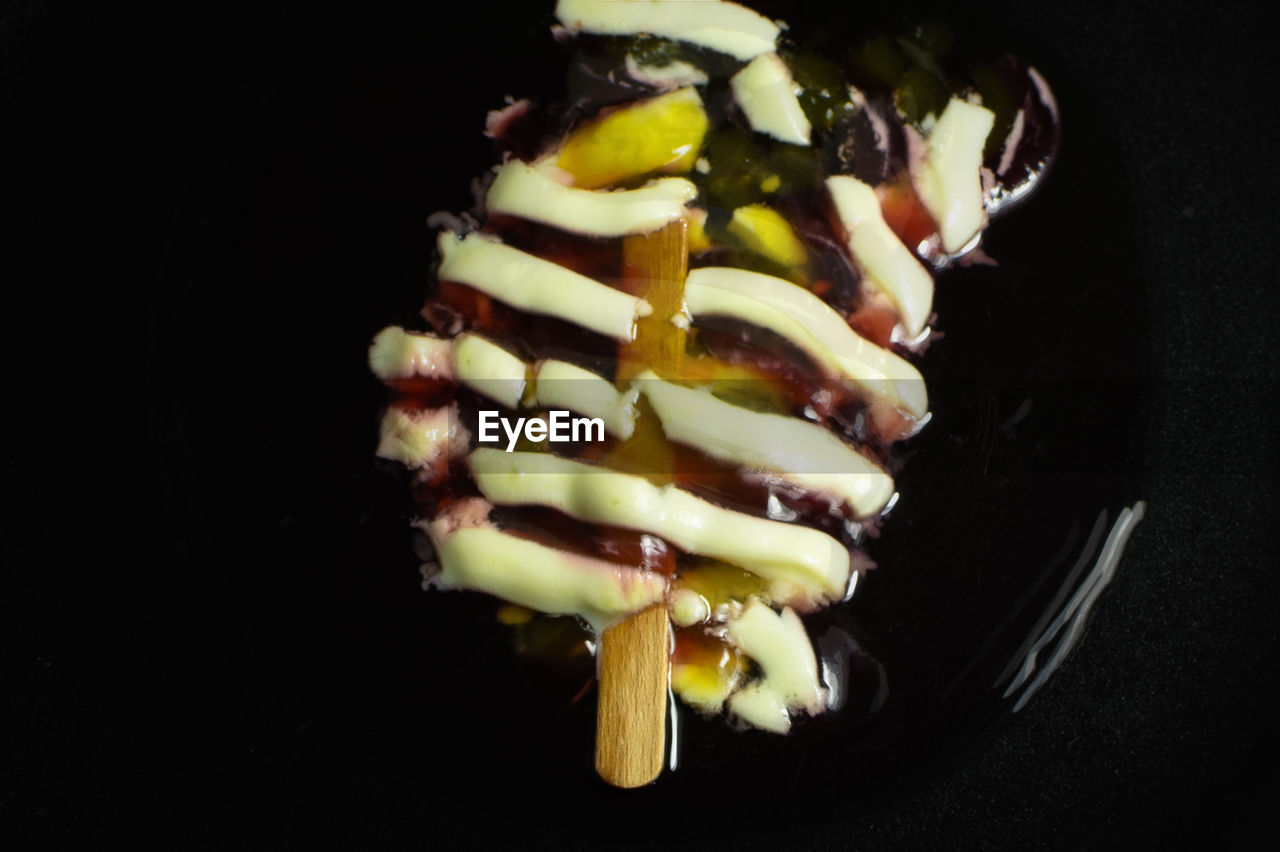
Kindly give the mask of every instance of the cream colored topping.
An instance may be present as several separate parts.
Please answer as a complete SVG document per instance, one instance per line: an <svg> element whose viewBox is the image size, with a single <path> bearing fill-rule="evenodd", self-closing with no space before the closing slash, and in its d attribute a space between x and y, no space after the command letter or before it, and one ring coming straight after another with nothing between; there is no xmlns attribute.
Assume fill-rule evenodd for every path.
<svg viewBox="0 0 1280 852"><path fill-rule="evenodd" d="M663 91L677 89L688 86L699 86L708 84L709 78L705 71L689 63L678 60L673 60L661 66L644 64L637 60L631 53L625 57L625 66L629 76Z"/></svg>
<svg viewBox="0 0 1280 852"><path fill-rule="evenodd" d="M828 495L834 502L847 504L858 517L876 514L888 501L895 490L890 476L821 425L800 419L751 411L714 398L710 393L665 382L649 371L641 376L638 384L659 418L668 439L695 447L712 458L748 469L775 472L779 478L800 488Z"/></svg>
<svg viewBox="0 0 1280 852"><path fill-rule="evenodd" d="M524 394L528 369L523 361L503 348L475 334L465 333L455 339L454 355L460 382L481 394L509 408L518 408Z"/></svg>
<svg viewBox="0 0 1280 852"><path fill-rule="evenodd" d="M866 280L889 299L896 310L909 338L921 333L931 313L934 284L930 273L901 241L884 220L879 200L870 186L850 176L834 176L827 179L826 184L839 218L848 234L848 246L852 255L866 275Z"/></svg>
<svg viewBox="0 0 1280 852"><path fill-rule="evenodd" d="M547 360L539 363L536 368L535 405L544 408L563 408L594 418L600 418L609 434L622 440L629 439L634 431L636 415L635 405L639 392L637 388L620 392L606 379L570 363L554 360Z"/></svg>
<svg viewBox="0 0 1280 852"><path fill-rule="evenodd" d="M439 278L468 285L502 302L527 312L555 317L622 341L629 341L633 336L636 319L650 314L652 310L648 303L566 268L518 250L493 239L474 233L462 237L446 230L440 234L439 247L443 259L438 272Z"/></svg>
<svg viewBox="0 0 1280 852"><path fill-rule="evenodd" d="M385 381L415 375L427 375L460 382L480 394L512 409L518 409L524 400L530 372L529 365L505 349L475 333L467 332L452 340L442 340L432 336L409 334L395 326L379 333L371 350L371 364L376 360L375 373ZM605 378L570 363L549 359L537 363L533 370L536 377L529 407L561 408L602 420L608 433L622 440L630 438L634 430L638 389L619 391Z"/></svg>
<svg viewBox="0 0 1280 852"><path fill-rule="evenodd" d="M731 78L730 83L735 99L753 129L786 143L805 146L810 144L811 126L800 106L797 96L802 90L794 81L788 68L776 52L758 56Z"/></svg>
<svg viewBox="0 0 1280 852"><path fill-rule="evenodd" d="M719 0L623 0L619 2L602 2L598 0L559 0L556 7L557 18L564 25L578 31L611 35L649 34L713 49L744 61L773 50L780 30L776 24L752 10L736 4Z"/></svg>
<svg viewBox="0 0 1280 852"><path fill-rule="evenodd" d="M369 364L372 371L383 382L419 377L451 381L455 379L452 355L452 341L438 338L431 335L409 333L396 325L384 329L375 336L369 351Z"/></svg>
<svg viewBox="0 0 1280 852"><path fill-rule="evenodd" d="M690 271L685 290L686 304L695 321L701 316L727 316L773 331L790 341L834 375L849 381L872 397L886 400L918 418L927 412L927 394L922 376L909 362L861 337L829 306L804 288L786 280L746 270L726 267L704 267Z"/></svg>
<svg viewBox="0 0 1280 852"><path fill-rule="evenodd" d="M792 711L804 711L814 715L825 707L826 693L819 679L816 656L800 619L792 609L786 607L780 615L762 602L754 599L738 617L728 623L727 637L761 667L763 677L743 687L729 698L729 712L753 726L778 733L789 731Z"/></svg>
<svg viewBox="0 0 1280 852"><path fill-rule="evenodd" d="M551 167L535 168L519 161L513 161L501 166L485 198L489 212L518 216L568 231L590 236L611 237L652 232L684 215L684 206L696 197L697 189L689 180L678 177L659 178L638 189L605 191L576 188L558 182Z"/></svg>
<svg viewBox="0 0 1280 852"><path fill-rule="evenodd" d="M670 594L668 604L669 614L672 622L678 626L687 627L707 621L711 615L711 609L708 601L699 593L690 589L676 589Z"/></svg>
<svg viewBox="0 0 1280 852"><path fill-rule="evenodd" d="M381 422L379 443L376 452L377 457L398 461L411 469L420 469L432 466L452 455L464 451L469 437L467 431L458 424L456 403L444 407L414 411L394 407L387 410Z"/></svg>
<svg viewBox="0 0 1280 852"><path fill-rule="evenodd" d="M667 579L661 574L562 551L496 529L487 519L487 504L476 498L455 505L430 522L420 522L432 540L442 570L429 581L440 589L467 589L488 593L516 604L547 613L578 615L600 631L614 620L664 599Z"/></svg>
<svg viewBox="0 0 1280 852"><path fill-rule="evenodd" d="M994 124L994 114L989 109L953 97L928 134L926 155L923 162L913 164L912 177L917 194L938 223L943 249L949 253L960 251L975 237L985 224L985 216L980 172L985 141Z"/></svg>
<svg viewBox="0 0 1280 852"><path fill-rule="evenodd" d="M604 468L543 453L508 453L491 449L478 449L469 456L472 474L483 495L494 504L546 506L582 520L646 532L666 540L685 552L724 560L771 581L771 598L809 603L840 598L847 584L850 570L849 552L835 539L813 528L760 518L725 509L672 486L655 486L642 476L619 473Z"/></svg>

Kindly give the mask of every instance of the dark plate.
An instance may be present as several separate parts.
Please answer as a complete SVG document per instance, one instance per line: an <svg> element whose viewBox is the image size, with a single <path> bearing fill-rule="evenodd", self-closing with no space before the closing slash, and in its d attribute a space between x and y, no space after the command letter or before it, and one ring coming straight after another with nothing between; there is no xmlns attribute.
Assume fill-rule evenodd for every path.
<svg viewBox="0 0 1280 852"><path fill-rule="evenodd" d="M354 846L394 837L440 843L820 845L1079 846L1260 825L1275 784L1272 655L1277 584L1265 561L1274 524L1275 405L1274 294L1257 270L1256 245L1274 237L1275 168L1258 168L1248 151L1275 148L1258 121L1260 73L1238 85L1227 55L1264 56L1262 21L1224 13L1104 4L1073 14L1040 2L943 13L975 49L1006 48L1035 63L1057 92L1065 128L1060 160L1041 194L991 229L986 248L1001 266L953 270L939 284L940 340L924 359L935 415L898 482L903 496L871 551L880 566L830 622L858 644L849 706L779 739L680 714L681 766L645 791L609 791L592 774L593 695L574 705L524 665L473 598L419 591L404 484L371 459L383 389L365 372L365 346L380 326L413 318L427 287L430 212L470 206L469 181L493 162L480 126L503 96L561 91L562 70L536 6L477 3L442 13L217 7L29 17L33 60L8 66L9 80L52 78L17 105L54 166L16 175L24 225L69 222L26 244L54 302L72 281L94 282L40 315L88 317L122 349L91 369L98 392L57 383L60 404L93 402L92 438L77 420L40 421L55 438L31 465L47 488L23 503L57 511L28 550L8 550L56 586L10 597L31 669L13 687L24 719L4 804L46 831L284 847L335 838ZM1094 563L1079 558L1139 498L1149 510L1075 654L1016 714L1008 669ZM777 11L799 32L880 32L921 16L913 8L868 12L814 6ZM35 465L89 443L73 472L55 477ZM128 453L145 409L156 478L140 475L147 450ZM88 505L90 539L63 535Z"/></svg>
<svg viewBox="0 0 1280 852"><path fill-rule="evenodd" d="M487 23L474 43L483 73L454 85L457 67L439 43L353 43L339 60L307 63L274 89L215 177L176 285L182 288L169 325L183 335L170 367L192 392L175 401L172 425L191 462L177 523L190 523L232 606L243 611L284 681L433 801L447 832L477 805L478 788L530 825L563 818L552 802L574 802L585 830L602 831L620 815L658 806L675 811L671 832L696 834L706 815L773 808L831 810L874 786L884 796L924 773L1017 702L1031 681L1003 698L1032 643L1081 585L1119 511L1142 496L1137 477L1147 392L1141 357L1145 323L1127 208L1113 203L1086 215L1098 185L1123 181L1106 132L1067 78L1059 91L1068 131L1059 164L1041 195L991 228L986 249L1001 265L952 269L941 278L937 307L944 336L922 361L933 395L934 420L908 450L899 503L869 552L879 564L848 605L815 620L847 671L848 706L785 737L733 731L683 710L678 720L679 768L650 789L622 796L603 787L591 772L594 693L571 705L578 682L542 682L513 655L508 631L493 624L482 603L462 596L421 593L407 523L411 515L404 479L374 464L372 449L383 390L366 372L363 354L372 335L387 322L411 322L426 292L432 240L424 221L433 210L470 207L469 184L494 158L478 129L504 95L563 93L566 56L551 45L545 16L515 13ZM1076 626L1049 629L1035 675ZM799 38L811 21L792 20Z"/></svg>

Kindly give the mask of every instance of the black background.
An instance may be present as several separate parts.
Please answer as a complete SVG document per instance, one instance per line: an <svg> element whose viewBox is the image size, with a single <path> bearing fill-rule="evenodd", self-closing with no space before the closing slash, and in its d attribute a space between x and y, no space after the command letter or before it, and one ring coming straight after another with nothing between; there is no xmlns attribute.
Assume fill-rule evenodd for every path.
<svg viewBox="0 0 1280 852"><path fill-rule="evenodd" d="M1245 7L1004 4L972 12L1044 71L1077 117L1077 149L1095 152L1097 186L1076 186L1070 211L1097 240L1053 261L1078 267L1090 304L1107 313L1106 285L1139 289L1144 316L1131 330L1146 353L1143 405L1096 413L1144 436L1137 466L1150 511L1078 651L1027 711L900 777L856 764L838 767L848 784L805 800L794 777L713 780L714 792L676 781L679 794L581 792L546 780L588 773L589 730L561 716L538 745L503 719L507 651L466 641L426 652L426 670L494 670L493 684L448 707L456 727L414 727L420 684L396 696L397 660L354 659L335 588L357 613L399 599L384 634L358 647L413 640L397 626L446 610L417 598L402 573L342 563L376 540L387 555L407 548L390 480L371 469L353 477L345 460L368 449L346 439L373 425L379 391L349 398L367 330L414 309L427 263L419 230L422 212L468 205L467 180L488 165L488 152L458 144L501 94L545 90L548 83L486 53L482 27L500 24L500 4L478 3L456 13L317 10L303 3L78 9L46 3L5 3L0 11L7 411L19 435L7 446L3 560L4 752L0 773L0 832L26 847L70 836L197 845L304 846L323 840L573 845L710 843L804 846L1088 847L1204 834L1233 839L1273 834L1268 807L1276 795L1273 653L1278 595L1268 532L1276 528L1275 197L1272 22ZM278 184L405 205L346 217L310 241L288 222L290 204L224 189L264 180L263 163L285 163L313 128L317 143ZM209 267L237 255L233 220L251 218L258 239L280 220L279 267ZM423 142L424 118L401 109L416 98L441 122L419 168L397 172ZM509 25L536 47L546 31L525 3ZM355 327L353 359L320 342L309 351L299 327L326 341ZM362 526L327 550L316 529L355 517ZM350 292L297 275L334 261ZM176 438L169 419L195 410L210 416ZM284 304L299 305L292 333L272 335ZM289 579L257 583L254 572L287 561ZM263 422L286 401L300 426ZM365 158L361 169L323 163L355 151ZM315 369L337 367L330 397ZM1114 314L1127 319L1133 298L1121 291ZM313 567L319 591L294 591ZM272 370L243 370L259 351ZM331 248L348 236L362 256Z"/></svg>

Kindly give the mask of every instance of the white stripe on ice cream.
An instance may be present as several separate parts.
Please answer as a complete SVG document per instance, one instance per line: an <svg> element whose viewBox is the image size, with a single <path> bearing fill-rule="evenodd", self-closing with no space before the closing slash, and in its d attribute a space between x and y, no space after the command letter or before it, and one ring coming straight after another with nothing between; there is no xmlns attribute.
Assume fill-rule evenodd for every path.
<svg viewBox="0 0 1280 852"><path fill-rule="evenodd" d="M475 334L465 333L454 339L454 357L460 382L480 394L497 401L508 408L518 408L524 394L528 369L524 361L501 347Z"/></svg>
<svg viewBox="0 0 1280 852"><path fill-rule="evenodd" d="M725 316L770 330L790 341L835 376L848 380L872 397L886 400L918 418L927 412L927 394L922 376L909 362L861 337L827 304L804 288L786 280L746 270L727 267L704 267L690 271L685 288L685 301L691 317Z"/></svg>
<svg viewBox="0 0 1280 852"><path fill-rule="evenodd" d="M816 529L751 516L720 507L670 485L656 486L645 478L543 453L510 453L492 449L478 449L469 456L470 469L482 495L497 505L541 505L585 521L636 530L656 535L686 552L732 563L771 582L773 600L801 600L807 604L840 599L847 585L850 571L849 551L834 538Z"/></svg>
<svg viewBox="0 0 1280 852"><path fill-rule="evenodd" d="M462 237L446 230L438 237L442 259L438 274L439 279L466 284L508 305L532 313L555 317L622 341L632 340L636 319L651 314L649 303L566 268L526 253L475 232Z"/></svg>
<svg viewBox="0 0 1280 852"><path fill-rule="evenodd" d="M564 408L589 417L602 419L606 432L622 440L628 440L633 434L636 416L635 404L639 393L638 388L619 392L612 383L602 377L570 363L547 359L536 366L535 405L542 408Z"/></svg>
<svg viewBox="0 0 1280 852"><path fill-rule="evenodd" d="M806 420L751 411L723 401L707 392L665 382L648 370L637 382L661 422L667 438L693 447L713 458L748 470L774 472L780 479L801 488L831 496L836 503L846 504L860 517L873 515L885 506L895 490L891 477L824 427Z"/></svg>
<svg viewBox="0 0 1280 852"><path fill-rule="evenodd" d="M729 622L726 637L760 665L764 677L743 687L729 698L729 711L755 727L783 734L790 729L790 712L802 710L815 715L824 709L826 694L819 680L816 656L802 623L794 611L787 607L779 614L760 601L754 599L740 615Z"/></svg>
<svg viewBox="0 0 1280 852"><path fill-rule="evenodd" d="M879 200L870 186L850 176L832 176L825 181L837 214L848 235L848 246L851 254L865 273L870 284L885 294L896 309L908 336L914 338L920 334L932 311L933 280L930 274L885 222Z"/></svg>
<svg viewBox="0 0 1280 852"><path fill-rule="evenodd" d="M382 330L375 337L369 349L369 366L376 376L384 382L417 377L438 379L451 382L456 379L452 354L453 342L430 335L409 333L397 326L391 326Z"/></svg>
<svg viewBox="0 0 1280 852"><path fill-rule="evenodd" d="M630 438L634 430L638 389L620 391L603 377L567 362L549 359L535 363L531 369L534 377L531 401L527 400L526 408L563 409L603 421L605 430L622 441ZM525 396L526 378L530 371L527 364L500 347L474 334L464 334L459 337L456 355L460 380L475 391L512 409L519 408Z"/></svg>
<svg viewBox="0 0 1280 852"><path fill-rule="evenodd" d="M451 505L430 522L418 521L433 543L441 570L428 581L437 588L481 591L541 612L579 615L599 631L614 620L664 599L668 582L662 574L566 552L501 531L488 520L490 504L479 498L470 498Z"/></svg>
<svg viewBox="0 0 1280 852"><path fill-rule="evenodd" d="M992 110L953 97L929 133L923 162L912 162L912 180L919 198L938 223L943 249L949 253L958 251L966 246L984 226L985 220L980 172L985 141L995 121Z"/></svg>
<svg viewBox="0 0 1280 852"><path fill-rule="evenodd" d="M405 332L401 327L391 326L379 332L370 348L370 365L376 375L385 382L414 377L426 377L461 383L483 396L512 409L519 408L524 398L530 372L529 365L502 347L473 332L464 333L453 339L443 339L430 335ZM530 407L561 408L602 420L608 433L622 440L630 438L634 429L638 388L620 391L608 379L569 363L548 358L536 363L532 370L536 378Z"/></svg>
<svg viewBox="0 0 1280 852"><path fill-rule="evenodd" d="M394 407L388 409L381 422L379 443L375 453L378 457L397 461L412 469L421 469L433 466L449 456L465 451L469 435L458 423L456 403L444 407L412 411Z"/></svg>
<svg viewBox="0 0 1280 852"><path fill-rule="evenodd" d="M650 34L709 48L744 61L773 50L780 30L776 24L754 11L736 4L719 0L629 0L625 2L602 2L598 0L558 0L555 13L561 23L574 30L605 35Z"/></svg>
<svg viewBox="0 0 1280 852"><path fill-rule="evenodd" d="M810 144L811 126L800 106L797 96L801 90L795 83L789 70L781 58L775 52L758 56L731 78L730 84L736 100L753 130L790 144L805 146Z"/></svg>
<svg viewBox="0 0 1280 852"><path fill-rule="evenodd" d="M486 195L486 205L489 212L517 216L575 233L600 237L614 237L652 232L684 216L684 206L695 198L697 191L693 183L683 178L667 177L654 180L642 187L630 190L588 190L565 185L554 179L552 167L535 168L519 161L512 161L500 167Z"/></svg>

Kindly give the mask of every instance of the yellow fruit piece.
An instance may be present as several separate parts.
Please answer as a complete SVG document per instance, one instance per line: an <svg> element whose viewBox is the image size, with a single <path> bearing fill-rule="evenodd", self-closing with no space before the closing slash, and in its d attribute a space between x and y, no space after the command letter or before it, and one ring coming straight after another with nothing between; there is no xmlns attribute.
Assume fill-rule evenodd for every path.
<svg viewBox="0 0 1280 852"><path fill-rule="evenodd" d="M712 243L705 229L707 217L707 211L699 208L689 208L689 214L687 218L688 226L688 251L691 256L711 248Z"/></svg>
<svg viewBox="0 0 1280 852"><path fill-rule="evenodd" d="M671 687L684 702L707 712L718 712L731 691L738 677L730 677L726 671L718 668L709 668L693 664L676 664L671 667L670 679Z"/></svg>
<svg viewBox="0 0 1280 852"><path fill-rule="evenodd" d="M776 211L762 204L753 204L735 209L727 230L749 250L788 268L802 267L807 261L807 252L803 244L783 217Z"/></svg>
<svg viewBox="0 0 1280 852"><path fill-rule="evenodd" d="M705 635L696 643L697 647L673 661L670 672L670 686L683 701L705 712L718 712L727 698L744 675L746 665L740 653L722 640Z"/></svg>
<svg viewBox="0 0 1280 852"><path fill-rule="evenodd" d="M516 605L508 604L502 606L497 613L497 620L504 625L513 626L524 624L529 622L532 618L534 614L530 609Z"/></svg>
<svg viewBox="0 0 1280 852"><path fill-rule="evenodd" d="M693 166L708 127L707 117L696 88L687 87L621 108L580 126L569 137L560 151L557 165L572 175L576 186L590 189L602 187L653 172L676 173L688 172Z"/></svg>
<svg viewBox="0 0 1280 852"><path fill-rule="evenodd" d="M680 572L675 584L677 588L691 590L703 596L712 608L734 600L744 603L752 597L765 595L768 588L767 581L736 566L710 558L701 558Z"/></svg>

